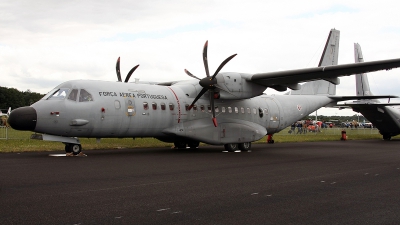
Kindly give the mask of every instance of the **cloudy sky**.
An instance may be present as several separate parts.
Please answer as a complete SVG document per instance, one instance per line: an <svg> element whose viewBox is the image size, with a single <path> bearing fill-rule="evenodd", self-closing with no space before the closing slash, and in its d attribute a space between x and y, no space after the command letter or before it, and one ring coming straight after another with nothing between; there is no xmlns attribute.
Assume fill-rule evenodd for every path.
<svg viewBox="0 0 400 225"><path fill-rule="evenodd" d="M239 72L254 73L313 67L317 65L330 29L335 28L341 31L339 57L339 64L354 62L353 43L357 41L361 45L365 61L400 58L400 27L398 10L400 6L400 2L383 0L370 2L345 0L309 1L294 1L282 0L277 3L251 0L241 1L230 0L223 1L203 0L199 1L171 0L167 1L155 0L143 1L115 0L79 1L75 0L63 1L37 0L38 1L4 0L0 2L0 62L1 86L17 88L22 91L29 90L45 94L61 82L74 79L116 80L115 65L117 58L121 56L121 70L123 77L136 63L141 65L132 77L145 81L165 81L190 79L184 72L185 67L199 77L205 76L201 55L204 42L209 39L208 53L210 70L214 71L227 56L235 53L239 54L225 66L222 72ZM387 94L400 95L400 69L370 73L369 77L372 93L382 95ZM337 95L355 95L355 77L341 78L341 83L337 88ZM346 112L334 109L322 114L346 114ZM350 110L345 110L350 115L355 114ZM279 93L267 90L268 94Z"/></svg>

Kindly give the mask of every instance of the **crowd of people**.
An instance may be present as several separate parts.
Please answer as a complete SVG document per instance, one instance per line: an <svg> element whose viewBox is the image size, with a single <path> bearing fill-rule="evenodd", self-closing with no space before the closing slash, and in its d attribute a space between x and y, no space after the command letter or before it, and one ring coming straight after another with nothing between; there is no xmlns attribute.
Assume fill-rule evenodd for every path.
<svg viewBox="0 0 400 225"><path fill-rule="evenodd" d="M305 134L308 132L321 132L321 128L326 128L330 127L331 128L334 126L333 123L326 123L321 121L309 120L301 120L303 121L298 121L292 124L289 133L294 134Z"/></svg>
<svg viewBox="0 0 400 225"><path fill-rule="evenodd" d="M305 134L308 132L321 132L322 127L323 128L331 128L335 127L335 124L331 122L320 121L310 120L301 120L303 121L298 121L292 124L289 131L290 134ZM370 123L360 123L356 121L352 121L350 122L344 122L338 125L338 127L345 128L349 128L353 129L354 128L373 128L373 125Z"/></svg>

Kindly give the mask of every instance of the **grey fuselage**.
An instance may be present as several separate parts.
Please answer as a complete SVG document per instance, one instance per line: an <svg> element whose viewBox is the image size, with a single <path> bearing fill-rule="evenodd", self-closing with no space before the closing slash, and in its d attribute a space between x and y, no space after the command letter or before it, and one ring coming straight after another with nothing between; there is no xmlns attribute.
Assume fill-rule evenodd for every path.
<svg viewBox="0 0 400 225"><path fill-rule="evenodd" d="M154 137L164 141L173 141L178 137L196 140L210 144L238 143L248 141L255 141L268 134L274 134L319 108L333 101L328 96L305 95L301 96L281 95L272 96L262 95L250 99L232 100L215 99L216 115L218 122L218 127L213 127L207 94L197 102L195 107L188 112L187 108L200 88L196 81L190 82L184 82L180 85L165 86L144 84L115 82L77 80L63 83L50 92L41 100L30 106L35 109L37 114L36 127L32 130L39 133L70 137L93 137L97 138L116 137ZM70 100L68 96L74 88L80 93L83 89L92 95L90 100ZM51 97L54 92L60 89L68 90L67 96L57 97Z"/></svg>

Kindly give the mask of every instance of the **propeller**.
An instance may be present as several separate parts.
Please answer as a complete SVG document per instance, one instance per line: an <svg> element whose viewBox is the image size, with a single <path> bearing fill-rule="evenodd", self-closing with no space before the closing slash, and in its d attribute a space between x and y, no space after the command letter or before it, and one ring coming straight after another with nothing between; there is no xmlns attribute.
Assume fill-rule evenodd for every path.
<svg viewBox="0 0 400 225"><path fill-rule="evenodd" d="M188 109L190 110L192 108L199 98L203 96L208 90L210 98L209 97L212 114L212 120L215 127L217 127L217 122L215 114L214 99L215 89L217 88L222 89L218 87L217 82L216 76L219 72L225 65L227 63L234 57L238 54L233 54L223 61L212 76L210 76L208 65L207 51L208 45L208 41L206 41L206 42L203 49L203 61L206 73L206 77L202 79L199 78L189 72L189 71L185 69L185 73L191 77L199 80L199 83L203 88L191 104Z"/></svg>
<svg viewBox="0 0 400 225"><path fill-rule="evenodd" d="M120 70L120 57L119 57L116 64L116 71L118 79L118 82L122 82ZM132 74L139 66L139 64L137 65L130 70L126 77L124 82L127 83L129 80Z"/></svg>

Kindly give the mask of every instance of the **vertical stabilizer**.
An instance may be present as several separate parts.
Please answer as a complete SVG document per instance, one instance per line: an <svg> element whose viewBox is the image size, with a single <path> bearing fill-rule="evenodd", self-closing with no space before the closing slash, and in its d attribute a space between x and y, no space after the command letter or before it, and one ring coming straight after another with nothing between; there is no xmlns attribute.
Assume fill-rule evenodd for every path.
<svg viewBox="0 0 400 225"><path fill-rule="evenodd" d="M318 66L321 67L333 65L338 65L339 44L340 34L340 30L332 29L329 34L327 41ZM300 90L292 90L286 94L293 95L336 95L336 85L328 81L324 80L318 80L314 81L308 82L302 85Z"/></svg>
<svg viewBox="0 0 400 225"><path fill-rule="evenodd" d="M356 95L359 96L372 96L373 94L371 93L369 83L368 78L366 74L358 74L355 76L356 80ZM355 63L364 62L363 55L361 50L361 46L357 43L354 43L354 51Z"/></svg>

